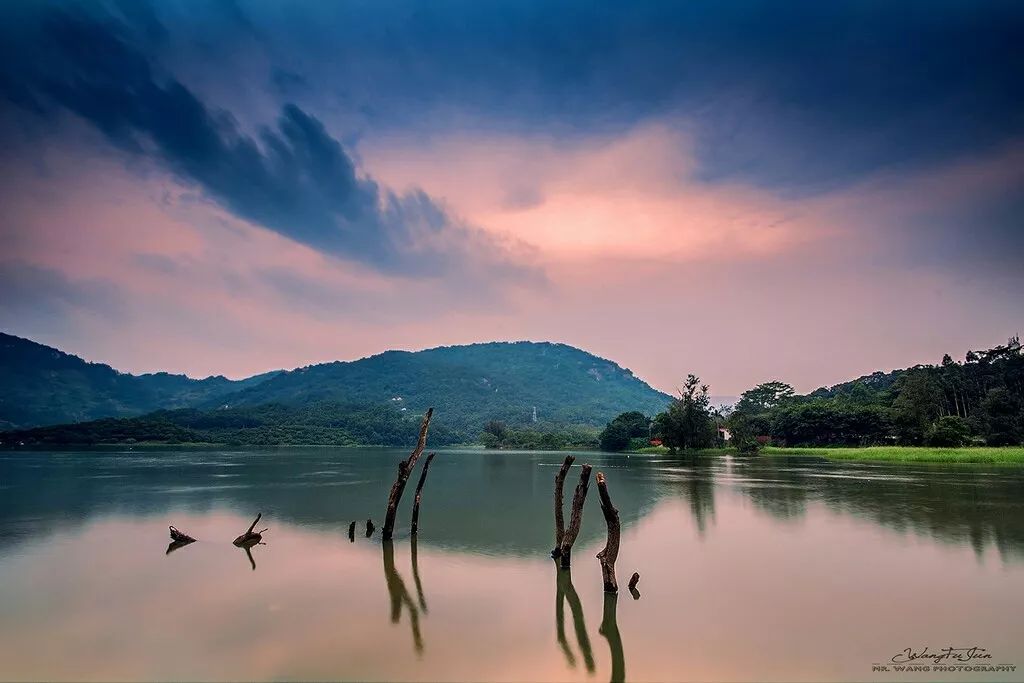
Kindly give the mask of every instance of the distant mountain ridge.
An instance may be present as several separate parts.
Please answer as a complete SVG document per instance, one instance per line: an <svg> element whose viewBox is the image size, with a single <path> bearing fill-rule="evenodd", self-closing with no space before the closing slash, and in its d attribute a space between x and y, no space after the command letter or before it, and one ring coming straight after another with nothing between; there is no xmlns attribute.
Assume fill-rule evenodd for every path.
<svg viewBox="0 0 1024 683"><path fill-rule="evenodd" d="M106 417L123 417L141 414L162 408L179 408L192 406L263 381L278 373L272 372L237 381L218 376L196 379L164 372L136 375L120 372L105 364L88 362L78 357L27 339L0 332L0 430L85 421Z"/></svg>
<svg viewBox="0 0 1024 683"><path fill-rule="evenodd" d="M329 428L352 429L352 419L331 417L331 410L376 417L382 434L404 433L395 420L411 422L429 406L436 407L436 431L450 442L473 441L489 419L519 426L589 425L597 428L621 412L636 409L651 415L664 409L671 397L654 389L616 363L567 345L548 342L494 342L442 347L413 352L391 351L353 361L339 361L261 375L237 382L218 376L201 380L166 374L132 376L8 334L0 338L0 390L16 399L0 401L0 424L9 429L146 414L160 409L192 408L212 415L199 419L195 413L166 413L157 420L171 420L180 428L217 421L239 428L280 427L289 419L277 408L272 422L259 423L260 406L284 406L297 421ZM376 434L364 419L358 425L360 434ZM343 433L330 442L345 443Z"/></svg>

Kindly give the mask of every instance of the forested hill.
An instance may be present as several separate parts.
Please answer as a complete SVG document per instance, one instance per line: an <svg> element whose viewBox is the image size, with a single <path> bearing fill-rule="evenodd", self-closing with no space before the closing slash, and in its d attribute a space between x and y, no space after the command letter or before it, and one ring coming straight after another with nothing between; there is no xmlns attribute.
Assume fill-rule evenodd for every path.
<svg viewBox="0 0 1024 683"><path fill-rule="evenodd" d="M657 391L617 364L567 345L543 342L497 342L443 347L416 352L391 351L355 361L321 364L286 372L263 383L217 399L206 407L236 408L273 403L296 406L325 401L350 404L388 404L400 411L420 415L428 406L435 406L437 425L457 432L472 441L489 420L500 420L512 426L534 424L534 414L539 425L602 425L623 410L662 411L671 397Z"/></svg>
<svg viewBox="0 0 1024 683"><path fill-rule="evenodd" d="M349 362L332 362L284 373L258 385L218 398L216 403L234 408L265 403L300 404L324 400L354 403L391 403L419 415L433 404L439 424L445 422L478 429L489 420L500 420L511 425L526 425L533 421L536 407L538 421L552 423L602 425L623 410L661 411L670 399L613 362L567 345L544 342L496 342L463 346L446 346L419 351L391 351Z"/></svg>
<svg viewBox="0 0 1024 683"><path fill-rule="evenodd" d="M670 399L613 362L560 343L500 342L436 348L417 352L391 351L354 361L321 364L237 382L218 377L199 381L167 374L132 377L25 340L5 336L14 342L4 346L0 389L16 389L0 414L10 427L146 414L144 418L62 426L29 434L8 432L5 440L47 443L87 443L135 440L210 440L249 443L362 443L396 445L414 436L419 417L429 405L436 408L432 434L447 443L474 442L488 420L545 430L584 425L599 428L616 415L633 409L652 414L663 410Z"/></svg>
<svg viewBox="0 0 1024 683"><path fill-rule="evenodd" d="M77 422L105 417L138 415L162 408L178 408L196 405L260 382L277 373L269 373L240 381L233 381L221 376L210 377L202 380L166 373L135 375L120 372L105 364L87 362L78 357L32 341L0 332L0 430L32 427L42 425Z"/></svg>

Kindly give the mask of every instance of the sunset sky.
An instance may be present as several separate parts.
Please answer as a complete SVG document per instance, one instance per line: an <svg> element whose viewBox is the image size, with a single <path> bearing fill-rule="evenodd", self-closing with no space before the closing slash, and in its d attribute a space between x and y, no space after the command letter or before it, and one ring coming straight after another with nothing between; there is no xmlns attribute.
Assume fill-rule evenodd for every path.
<svg viewBox="0 0 1024 683"><path fill-rule="evenodd" d="M927 362L1004 342L1024 326L1024 2L1011 1L687 2L319 2L3 2L0 15L0 329L132 372L161 370L233 377L380 352L494 340L558 340L614 360L667 392L691 371L711 384L713 395L735 395L761 380L783 379L802 392L874 371Z"/></svg>

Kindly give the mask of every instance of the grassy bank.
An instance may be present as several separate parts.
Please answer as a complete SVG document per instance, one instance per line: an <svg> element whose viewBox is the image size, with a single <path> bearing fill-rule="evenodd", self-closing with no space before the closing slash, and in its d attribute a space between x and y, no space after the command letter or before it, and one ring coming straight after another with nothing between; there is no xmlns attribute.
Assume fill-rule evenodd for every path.
<svg viewBox="0 0 1024 683"><path fill-rule="evenodd" d="M1024 447L973 447L951 448L880 446L857 448L789 448L771 447L764 449L763 455L794 456L814 456L837 460L880 462L908 462L1015 464L1024 464Z"/></svg>

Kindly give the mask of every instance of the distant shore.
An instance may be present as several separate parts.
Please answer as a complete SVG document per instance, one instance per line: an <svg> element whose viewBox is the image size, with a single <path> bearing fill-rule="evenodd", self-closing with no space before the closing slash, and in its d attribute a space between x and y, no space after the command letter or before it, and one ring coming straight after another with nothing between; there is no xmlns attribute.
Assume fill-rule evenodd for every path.
<svg viewBox="0 0 1024 683"><path fill-rule="evenodd" d="M868 447L767 447L752 457L793 456L800 457L820 457L833 460L871 462L914 463L1017 464L1024 465L1024 446L994 447L962 447L952 448L897 446L872 446ZM669 454L669 449L659 446L630 451L641 454ZM736 453L731 449L712 449L692 452L697 455Z"/></svg>

